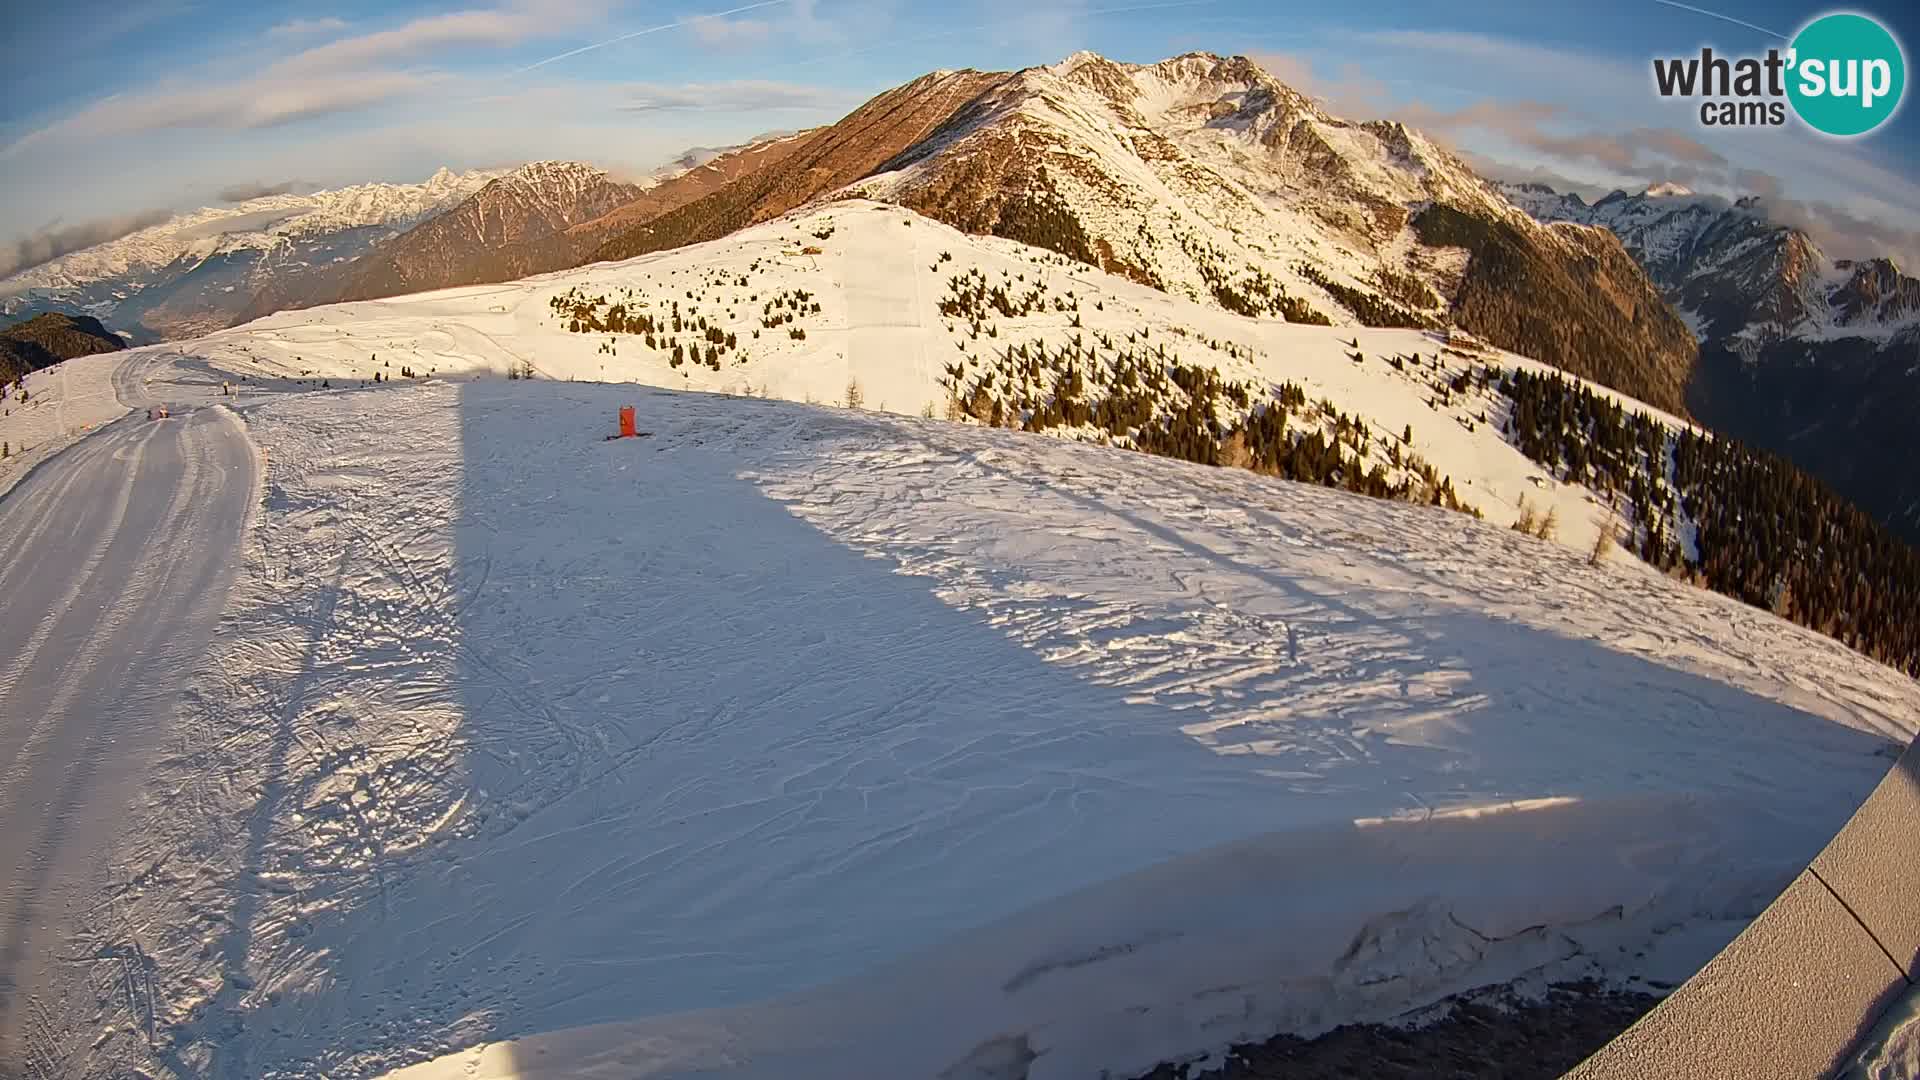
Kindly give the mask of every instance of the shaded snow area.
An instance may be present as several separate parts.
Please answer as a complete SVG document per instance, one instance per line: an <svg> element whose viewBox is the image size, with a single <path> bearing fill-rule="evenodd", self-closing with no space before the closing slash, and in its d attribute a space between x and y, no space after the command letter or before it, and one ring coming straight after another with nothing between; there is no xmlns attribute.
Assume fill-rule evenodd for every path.
<svg viewBox="0 0 1920 1080"><path fill-rule="evenodd" d="M1683 975L1760 910L1847 817L1887 768L1882 748L1916 730L1916 685L1828 640L1727 599L1454 514L1017 432L824 407L630 386L438 380L243 402L239 409L266 460L265 499L216 638L154 763L98 934L140 943L152 1018L112 995L67 1059L79 1074L137 1067L203 1077L406 1076L1094 1077L1207 1058L1235 1042L1402 1015L1472 986L1585 975L1638 986ZM635 404L643 438L604 442L621 404Z"/></svg>

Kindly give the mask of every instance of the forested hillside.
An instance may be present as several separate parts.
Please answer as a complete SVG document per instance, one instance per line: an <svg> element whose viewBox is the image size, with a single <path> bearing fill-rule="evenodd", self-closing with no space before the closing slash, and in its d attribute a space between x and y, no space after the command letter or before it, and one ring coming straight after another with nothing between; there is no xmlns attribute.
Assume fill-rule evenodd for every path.
<svg viewBox="0 0 1920 1080"><path fill-rule="evenodd" d="M1517 447L1556 476L1606 493L1621 515L1624 544L1658 567L1836 638L1888 665L1920 675L1920 554L1879 522L1782 457L1727 438L1675 430L1645 412L1626 412L1618 403L1559 375L1517 370L1498 374L1496 384L1513 404L1505 429Z"/></svg>

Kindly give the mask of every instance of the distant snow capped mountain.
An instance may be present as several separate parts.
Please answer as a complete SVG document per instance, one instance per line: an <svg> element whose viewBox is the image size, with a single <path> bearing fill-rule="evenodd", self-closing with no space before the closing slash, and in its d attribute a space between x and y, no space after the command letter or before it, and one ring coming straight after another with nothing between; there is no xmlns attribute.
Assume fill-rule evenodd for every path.
<svg viewBox="0 0 1920 1080"><path fill-rule="evenodd" d="M1771 221L1763 201L1750 197L1735 201L1694 193L1677 185L1663 183L1638 194L1616 191L1589 205L1576 194L1560 194L1541 184L1504 185L1507 198L1540 220L1598 225L1613 231L1705 342L1733 342L1754 350L1784 338L1862 338L1885 342L1920 321L1920 281L1902 274L1891 260L1839 261L1830 259L1804 230Z"/></svg>
<svg viewBox="0 0 1920 1080"><path fill-rule="evenodd" d="M1536 183L1504 187L1507 198L1541 220L1603 226L1616 234L1690 326L1703 346L1687 390L1687 406L1712 428L1786 456L1884 520L1911 542L1920 542L1920 479L1909 466L1920 450L1912 418L1920 412L1920 280L1903 273L1891 259L1832 260L1805 231L1770 220L1765 202L1751 197L1730 201L1664 185L1639 194L1616 191L1592 204Z"/></svg>
<svg viewBox="0 0 1920 1080"><path fill-rule="evenodd" d="M648 174L620 177L592 164L567 161L535 161L500 175L443 212L321 273L297 280L267 283L231 320L236 325L276 311L472 284L492 283L576 266L589 261L595 249L633 220L651 216L680 205L781 154L789 136L781 132L739 147L694 147Z"/></svg>
<svg viewBox="0 0 1920 1080"><path fill-rule="evenodd" d="M899 203L965 230L1033 243L1173 294L1244 314L1343 325L1438 327L1450 323L1678 411L1693 341L1615 238L1601 229L1536 224L1457 159L1417 132L1393 122L1354 123L1334 117L1245 58L1195 53L1148 65L1120 64L1084 51L1057 64L1010 73L936 72L886 92L831 127L804 134L780 161L672 211L639 223L598 250L597 259L616 259L717 238L815 199L858 196Z"/></svg>
<svg viewBox="0 0 1920 1080"><path fill-rule="evenodd" d="M298 296L275 296L276 289L262 294L241 317L245 319L285 307L379 297L475 283L506 280L568 264L571 250L564 237L569 228L610 212L638 197L646 188L613 180L604 169L576 161L540 161L523 165L492 180L450 208L328 275L329 281Z"/></svg>
<svg viewBox="0 0 1920 1080"><path fill-rule="evenodd" d="M94 316L142 341L193 334L224 325L266 282L291 280L349 258L463 200L500 174L497 170L456 173L444 168L419 184L370 183L307 194L278 194L190 212L111 242L74 252L0 280L0 314L17 315L48 310L78 310Z"/></svg>

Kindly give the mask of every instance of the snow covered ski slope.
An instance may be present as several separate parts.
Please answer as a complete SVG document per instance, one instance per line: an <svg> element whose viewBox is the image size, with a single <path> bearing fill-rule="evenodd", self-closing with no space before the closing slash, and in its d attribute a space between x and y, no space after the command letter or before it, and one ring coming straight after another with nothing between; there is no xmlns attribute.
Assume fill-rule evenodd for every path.
<svg viewBox="0 0 1920 1080"><path fill-rule="evenodd" d="M231 594L177 704L125 748L139 767L91 904L41 934L65 957L103 957L34 1019L36 1066L55 1075L408 1076L1132 1076L1166 1060L1209 1060L1234 1041L1400 1015L1467 987L1586 975L1655 988L1678 981L1764 905L1848 815L1920 723L1920 686L1828 639L1619 558L1592 566L1583 551L1605 514L1585 489L1544 479L1501 437L1479 390L1437 393L1474 358L1529 363L1411 332L1307 327L1227 315L874 203L816 206L710 245L521 282L291 313L199 340L66 365L70 400L115 401L151 386L179 405L232 407L265 469ZM1053 427L1059 438L923 417L1062 377L1119 387L1164 352L1249 385L1291 382L1336 406L1292 418L1330 432L1359 417L1369 460L1408 476L1416 453L1489 519L1136 453L1091 425ZM1570 548L1505 529L1522 496L1560 510ZM629 403L644 437L606 441ZM54 565L74 556L36 536L29 553ZM1141 407L1183 408L1177 385Z"/></svg>
<svg viewBox="0 0 1920 1080"><path fill-rule="evenodd" d="M119 887L108 858L134 824L124 811L171 724L180 685L198 663L218 619L256 493L255 463L240 421L227 409L188 406L160 423L128 417L87 431L83 422L170 400L177 388L145 358L113 354L67 362L30 380L42 397L29 398L32 408L0 418L0 432L14 448L21 434L44 436L24 458L39 462L32 472L11 456L0 482L0 716L0 1076L87 1075L62 1069L56 1018L92 1011L94 992L122 993L131 1008L139 988L138 936L102 937L93 932L98 911L111 908ZM63 417L71 436L86 435L77 445L59 437Z"/></svg>
<svg viewBox="0 0 1920 1080"><path fill-rule="evenodd" d="M1027 1060L1031 1077L1119 1075L1265 1033L1396 1014L1461 988L1546 972L1675 981L1768 900L1886 769L1880 750L1916 728L1914 684L1810 633L1724 599L1449 513L1020 433L729 396L493 379L306 393L241 408L268 461L265 506L240 584L116 864L127 886L102 932L139 940L156 977L154 1042L109 1005L73 1060L170 1055L204 1076L369 1076L448 1052L444 1075L681 1074L724 1065L751 1076L931 1076L960 1061ZM631 402L648 437L604 442L617 406Z"/></svg>

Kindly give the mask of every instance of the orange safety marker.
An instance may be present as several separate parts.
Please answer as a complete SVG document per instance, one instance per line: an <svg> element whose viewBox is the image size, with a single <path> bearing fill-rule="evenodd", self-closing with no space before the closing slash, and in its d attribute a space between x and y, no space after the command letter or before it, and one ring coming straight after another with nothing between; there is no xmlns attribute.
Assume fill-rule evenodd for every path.
<svg viewBox="0 0 1920 1080"><path fill-rule="evenodd" d="M634 406L622 406L619 411L619 433L621 438L635 437L637 433L635 411Z"/></svg>

